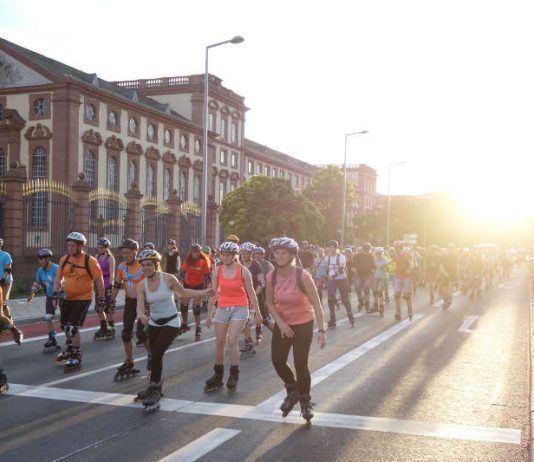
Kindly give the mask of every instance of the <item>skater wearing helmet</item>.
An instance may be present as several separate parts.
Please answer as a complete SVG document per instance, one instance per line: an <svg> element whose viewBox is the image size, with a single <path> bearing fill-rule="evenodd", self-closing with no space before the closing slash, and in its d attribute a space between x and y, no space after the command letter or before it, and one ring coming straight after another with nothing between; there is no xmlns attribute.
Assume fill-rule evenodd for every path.
<svg viewBox="0 0 534 462"><path fill-rule="evenodd" d="M320 348L324 348L326 340L324 324L323 309L314 283L310 273L295 265L298 249L296 241L287 237L273 238L269 245L274 254L276 268L267 275L266 295L268 309L275 322L271 346L272 363L278 375L283 381L288 394L280 407L285 418L296 404L300 401L302 417L309 422L314 415L310 395L311 379L308 367L308 360L313 334L314 319L318 322L318 343ZM296 377L287 363L289 352L292 347Z"/></svg>
<svg viewBox="0 0 534 462"><path fill-rule="evenodd" d="M114 305L111 304L111 292L114 281L115 269L115 259L110 249L111 243L107 237L101 237L97 243L97 255L95 256L102 271L105 291L105 309L97 309L98 316L100 321L100 329L94 335L94 340L106 340L115 338L114 319ZM96 303L94 307L98 308Z"/></svg>
<svg viewBox="0 0 534 462"><path fill-rule="evenodd" d="M15 325L8 303L13 282L12 271L12 264L13 262L10 254L2 249L4 242L2 238L0 238L0 287L3 292L3 299L0 311L0 331L3 331L3 326L10 330L16 343L20 346L23 339L23 333Z"/></svg>
<svg viewBox="0 0 534 462"><path fill-rule="evenodd" d="M44 352L55 352L60 350L56 337L56 333L53 322L55 315L56 309L53 305L54 282L59 266L51 261L53 254L51 250L47 248L40 248L37 253L39 268L36 273L34 281L31 288L31 293L27 300L28 303L32 303L35 295L41 288L45 289L46 300L45 305L45 320L48 330L48 339L44 346ZM60 294L59 304L60 310L63 303L64 294L62 290Z"/></svg>
<svg viewBox="0 0 534 462"><path fill-rule="evenodd" d="M118 266L111 295L111 305L115 306L117 296L120 289L124 286L125 294L125 304L123 314L123 327L121 335L124 351L126 358L123 364L119 366L114 379L119 379L127 378L139 372L134 366L132 340L135 322L137 318L137 287L144 280L144 275L141 269L141 265L137 258L139 249L138 241L128 238L123 241L119 247L122 261ZM150 347L148 337L141 323L137 321L136 332L136 336L140 345L144 345L147 352L147 370L150 371L151 363Z"/></svg>
<svg viewBox="0 0 534 462"><path fill-rule="evenodd" d="M214 270L213 279L213 288L214 294L208 302L208 312L206 325L209 329L212 324L212 311L217 301L217 306L213 323L215 323L216 345L214 375L206 381L205 388L206 392L214 391L221 387L224 373L224 351L227 342L230 350L230 375L226 385L229 392L234 392L239 376L239 357L238 340L243 327L249 316L249 302L251 308L255 313L255 322L261 324L262 318L258 305L258 301L252 283L252 278L249 270L241 265L237 258L239 247L236 243L228 241L221 244L219 248L222 264Z"/></svg>
<svg viewBox="0 0 534 462"><path fill-rule="evenodd" d="M162 390L162 360L164 354L178 333L180 325L180 317L174 301L174 297L193 298L203 298L212 294L211 289L195 291L191 289L185 289L175 276L161 271L161 256L156 250L144 250L138 256L145 279L137 287L137 315L143 325L148 326L148 332L152 355L152 366L148 388L138 395L143 401L146 412L150 412L158 408ZM149 315L145 310L145 304L149 305Z"/></svg>
<svg viewBox="0 0 534 462"><path fill-rule="evenodd" d="M59 267L54 282L53 307L57 306L59 299L59 292L63 280L65 297L61 310L60 324L65 333L66 339L66 349L55 358L57 363L64 363L65 372L70 372L79 369L81 365L81 339L79 330L83 325L86 315L91 303L95 288L97 295L96 303L99 310L105 309L105 293L102 272L96 259L85 253L84 249L87 241L84 235L78 232L72 232L67 235L66 241L68 253L60 258Z"/></svg>

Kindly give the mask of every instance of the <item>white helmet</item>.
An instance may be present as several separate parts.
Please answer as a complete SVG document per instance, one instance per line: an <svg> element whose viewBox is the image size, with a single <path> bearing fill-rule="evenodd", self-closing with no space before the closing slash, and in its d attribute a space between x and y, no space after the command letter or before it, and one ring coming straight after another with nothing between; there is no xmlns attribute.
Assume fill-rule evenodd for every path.
<svg viewBox="0 0 534 462"><path fill-rule="evenodd" d="M237 254L239 251L239 246L235 242L229 241L227 241L222 243L219 247L219 252L221 253L225 252L228 253Z"/></svg>
<svg viewBox="0 0 534 462"><path fill-rule="evenodd" d="M253 243L249 242L244 242L240 247L240 251L245 252L253 252L256 246Z"/></svg>
<svg viewBox="0 0 534 462"><path fill-rule="evenodd" d="M375 253L382 254L384 253L384 248L382 247L375 247L374 249Z"/></svg>
<svg viewBox="0 0 534 462"><path fill-rule="evenodd" d="M84 244L86 244L87 241L85 236L81 233L77 232L72 232L67 235L66 241L72 241Z"/></svg>
<svg viewBox="0 0 534 462"><path fill-rule="evenodd" d="M161 255L155 250L149 249L145 249L139 253L138 258L137 256L138 261L142 261L147 260L154 262L161 262Z"/></svg>
<svg viewBox="0 0 534 462"><path fill-rule="evenodd" d="M289 252L296 253L298 252L298 243L294 239L287 237L280 237L278 238L274 238L270 241L269 245L270 249L274 251L278 248L282 248L288 250Z"/></svg>

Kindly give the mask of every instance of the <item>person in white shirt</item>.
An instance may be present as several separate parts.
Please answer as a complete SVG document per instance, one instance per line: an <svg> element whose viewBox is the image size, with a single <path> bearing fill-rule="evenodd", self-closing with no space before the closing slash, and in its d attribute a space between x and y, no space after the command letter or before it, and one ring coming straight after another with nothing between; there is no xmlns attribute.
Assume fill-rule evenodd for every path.
<svg viewBox="0 0 534 462"><path fill-rule="evenodd" d="M328 303L330 314L330 318L327 327L332 328L336 326L336 294L338 289L341 296L342 302L346 309L348 318L353 328L354 326L354 318L349 297L349 291L348 278L345 271L346 263L346 257L338 252L338 241L332 240L327 243L327 273L328 279L327 283Z"/></svg>

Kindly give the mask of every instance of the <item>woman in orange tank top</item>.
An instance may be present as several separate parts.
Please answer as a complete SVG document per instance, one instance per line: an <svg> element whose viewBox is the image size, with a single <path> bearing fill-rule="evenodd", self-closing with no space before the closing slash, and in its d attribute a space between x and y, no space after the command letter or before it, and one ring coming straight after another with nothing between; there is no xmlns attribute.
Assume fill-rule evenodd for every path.
<svg viewBox="0 0 534 462"><path fill-rule="evenodd" d="M227 341L231 352L231 360L230 375L226 385L229 392L234 391L236 387L239 375L239 360L238 339L249 314L249 299L252 308L255 312L255 322L261 324L262 318L258 305L258 301L252 283L252 279L249 270L238 263L236 257L240 247L232 242L224 242L219 248L222 264L214 270L212 283L215 296L211 297L208 304L208 313L206 323L207 329L211 328L211 323L215 322L216 344L216 349L214 371L214 375L206 381L205 392L214 391L221 387L224 373L224 349ZM212 313L216 300L217 305L215 317L212 322Z"/></svg>

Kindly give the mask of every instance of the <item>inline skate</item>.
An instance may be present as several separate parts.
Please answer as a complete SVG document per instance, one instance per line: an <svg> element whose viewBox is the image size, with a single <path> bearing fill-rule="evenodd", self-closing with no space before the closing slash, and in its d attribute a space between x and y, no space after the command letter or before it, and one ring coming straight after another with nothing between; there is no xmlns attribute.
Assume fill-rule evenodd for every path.
<svg viewBox="0 0 534 462"><path fill-rule="evenodd" d="M213 369L215 374L205 382L204 391L208 393L216 391L222 387L223 385L224 365L219 365L215 364Z"/></svg>
<svg viewBox="0 0 534 462"><path fill-rule="evenodd" d="M130 360L126 360L123 364L117 368L117 371L114 377L115 381L126 379L136 375L141 370L134 368L134 362Z"/></svg>

